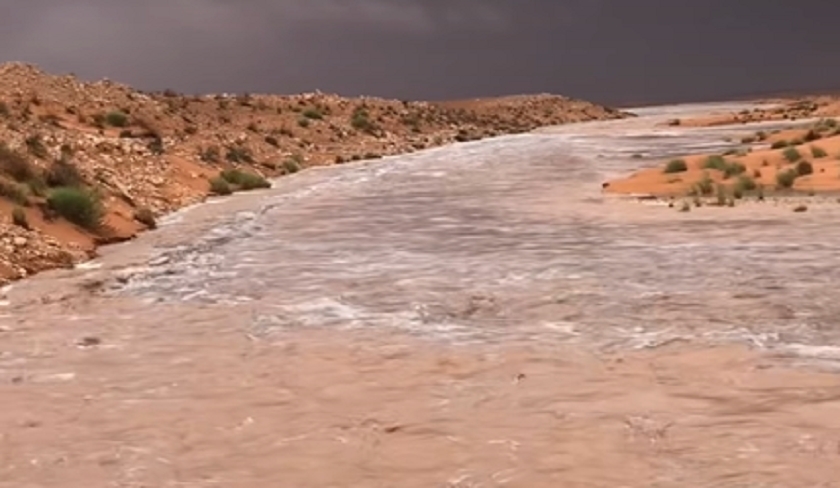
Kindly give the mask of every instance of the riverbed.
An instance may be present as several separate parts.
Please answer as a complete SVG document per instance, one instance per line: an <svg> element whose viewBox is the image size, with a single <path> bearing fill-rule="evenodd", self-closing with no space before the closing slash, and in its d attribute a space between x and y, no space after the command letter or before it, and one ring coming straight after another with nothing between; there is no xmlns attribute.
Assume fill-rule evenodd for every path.
<svg viewBox="0 0 840 488"><path fill-rule="evenodd" d="M209 202L168 216L159 229L132 242L105 248L101 257L76 269L45 273L5 290L0 313L0 486L235 487L756 486L830 486L840 475L840 378L835 374L840 356L840 303L832 285L839 280L840 204L831 199L811 199L807 213L793 213L793 202L780 199L680 212L662 202L640 202L602 194L601 182L670 156L728 149L745 134L785 124L706 128L668 127L667 119L740 108L735 104L646 108L631 119L570 125L365 162L314 169L277 180L272 189Z"/></svg>

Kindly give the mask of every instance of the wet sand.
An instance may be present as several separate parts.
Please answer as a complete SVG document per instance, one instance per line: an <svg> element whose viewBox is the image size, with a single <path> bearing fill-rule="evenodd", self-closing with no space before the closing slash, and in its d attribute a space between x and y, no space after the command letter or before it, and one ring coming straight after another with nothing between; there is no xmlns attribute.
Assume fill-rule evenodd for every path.
<svg viewBox="0 0 840 488"><path fill-rule="evenodd" d="M159 231L107 250L102 258L79 270L50 272L13 286L0 309L0 487L404 486L480 487L505 486L831 486L840 475L840 378L835 374L840 341L835 325L840 308L832 291L836 277L837 203L817 203L807 215L792 214L783 204L722 209L705 208L686 214L602 195L599 182L637 167L632 154L643 151L652 159L722 145L716 130L659 128L658 120L708 107L663 108L637 120L581 125L463 145L369 163L314 170L280 180L273 190L216 202L175 215Z"/></svg>

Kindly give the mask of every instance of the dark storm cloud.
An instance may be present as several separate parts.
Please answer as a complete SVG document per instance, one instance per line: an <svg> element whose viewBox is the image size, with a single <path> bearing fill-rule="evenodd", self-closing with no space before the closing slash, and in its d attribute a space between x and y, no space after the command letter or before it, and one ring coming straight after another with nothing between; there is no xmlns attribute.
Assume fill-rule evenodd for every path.
<svg viewBox="0 0 840 488"><path fill-rule="evenodd" d="M351 94L363 93L402 98L453 98L523 92L553 92L614 103L707 99L786 90L840 89L840 43L835 42L831 21L840 17L840 2L829 0L775 0L491 0L158 0L132 1L96 0L0 0L6 7L0 20L0 60L19 60L36 63L52 72L74 72L86 78L107 77L148 89L172 88L189 92L223 91L294 92L316 89Z"/></svg>

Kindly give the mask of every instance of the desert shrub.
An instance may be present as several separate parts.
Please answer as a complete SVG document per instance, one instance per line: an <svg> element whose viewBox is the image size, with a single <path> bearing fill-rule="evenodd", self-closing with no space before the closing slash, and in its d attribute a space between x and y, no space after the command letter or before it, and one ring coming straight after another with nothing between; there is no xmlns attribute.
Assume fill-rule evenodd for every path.
<svg viewBox="0 0 840 488"><path fill-rule="evenodd" d="M756 140L756 136L746 136L741 139L741 143L744 144L751 144L755 142Z"/></svg>
<svg viewBox="0 0 840 488"><path fill-rule="evenodd" d="M785 140L780 140L773 142L771 145L771 149L781 149L789 146L789 142Z"/></svg>
<svg viewBox="0 0 840 488"><path fill-rule="evenodd" d="M249 150L247 148L240 146L230 146L227 150L225 157L226 160L232 163L253 163L254 161Z"/></svg>
<svg viewBox="0 0 840 488"><path fill-rule="evenodd" d="M277 147L279 146L279 142L275 137L271 136L265 136L264 141L268 144L272 146Z"/></svg>
<svg viewBox="0 0 840 488"><path fill-rule="evenodd" d="M246 129L252 132L258 133L259 131L260 130L258 125L254 122L250 122L246 127Z"/></svg>
<svg viewBox="0 0 840 488"><path fill-rule="evenodd" d="M120 131L119 136L121 138L131 138L133 137L133 133L131 129L124 129Z"/></svg>
<svg viewBox="0 0 840 488"><path fill-rule="evenodd" d="M717 155L713 155L708 157L704 163L704 168L709 169L715 169L720 171L724 174L724 178L728 178L732 176L744 173L746 171L746 167L742 164L737 162L730 162L726 160L721 156Z"/></svg>
<svg viewBox="0 0 840 488"><path fill-rule="evenodd" d="M723 171L725 179L729 177L742 174L746 171L746 167L742 163L736 162L732 162L727 164Z"/></svg>
<svg viewBox="0 0 840 488"><path fill-rule="evenodd" d="M28 206L29 202L28 194L26 186L19 183L8 181L0 178L0 197L4 197L19 205Z"/></svg>
<svg viewBox="0 0 840 488"><path fill-rule="evenodd" d="M741 175L736 182L735 186L739 188L743 191L752 191L756 189L757 185L754 179L747 175Z"/></svg>
<svg viewBox="0 0 840 488"><path fill-rule="evenodd" d="M300 162L292 158L286 159L283 163L283 169L285 173L290 174L297 173L301 168Z"/></svg>
<svg viewBox="0 0 840 488"><path fill-rule="evenodd" d="M719 155L712 155L707 157L703 165L704 168L709 169L716 169L722 171L724 171L727 165L725 158Z"/></svg>
<svg viewBox="0 0 840 488"><path fill-rule="evenodd" d="M30 163L26 156L17 151L11 149L4 143L0 142L0 172L4 173L19 182L23 182L38 178L38 173L36 167Z"/></svg>
<svg viewBox="0 0 840 488"><path fill-rule="evenodd" d="M34 134L29 136L25 140L25 144L29 152L33 155L38 158L45 158L49 156L49 153L40 135L38 134Z"/></svg>
<svg viewBox="0 0 840 488"><path fill-rule="evenodd" d="M797 174L801 176L808 175L813 173L813 167L812 163L803 160L803 161L798 162L796 166L796 170Z"/></svg>
<svg viewBox="0 0 840 488"><path fill-rule="evenodd" d="M153 212L149 208L143 207L136 210L133 216L135 220L143 224L149 229L155 229L157 226L156 220Z"/></svg>
<svg viewBox="0 0 840 488"><path fill-rule="evenodd" d="M783 153L783 157L789 162L794 163L802 158L801 153L794 147L788 147Z"/></svg>
<svg viewBox="0 0 840 488"><path fill-rule="evenodd" d="M48 207L67 220L86 229L95 230L100 226L105 213L104 207L98 195L88 189L75 187L60 187L52 191L47 198Z"/></svg>
<svg viewBox="0 0 840 488"><path fill-rule="evenodd" d="M205 162L212 163L218 163L220 160L220 151L218 146L209 146L201 150L199 155L201 160Z"/></svg>
<svg viewBox="0 0 840 488"><path fill-rule="evenodd" d="M776 178L777 186L780 188L787 189L792 187L796 179L799 175L796 170L791 169L777 173Z"/></svg>
<svg viewBox="0 0 840 488"><path fill-rule="evenodd" d="M249 190L263 188L270 188L271 184L266 179L259 175L242 171L237 169L229 169L221 172L220 177L229 183L238 187L243 190Z"/></svg>
<svg viewBox="0 0 840 488"><path fill-rule="evenodd" d="M47 186L56 187L74 187L81 186L84 180L77 167L73 164L64 158L54 160L45 173L45 178Z"/></svg>
<svg viewBox="0 0 840 488"><path fill-rule="evenodd" d="M210 189L211 193L218 195L229 195L233 193L233 190L231 186L225 179L220 176L210 179Z"/></svg>
<svg viewBox="0 0 840 488"><path fill-rule="evenodd" d="M323 113L317 108L310 108L303 111L302 114L307 119L319 120L323 119Z"/></svg>
<svg viewBox="0 0 840 488"><path fill-rule="evenodd" d="M701 195L711 195L714 189L714 183L708 173L704 173L703 177L698 182L696 185L697 192Z"/></svg>
<svg viewBox="0 0 840 488"><path fill-rule="evenodd" d="M793 210L793 212L798 213L806 212L808 209L809 208L805 205L797 205Z"/></svg>
<svg viewBox="0 0 840 488"><path fill-rule="evenodd" d="M28 218L23 208L19 207L15 207L12 211L12 223L17 226L21 227L28 230L31 228L29 223Z"/></svg>
<svg viewBox="0 0 840 488"><path fill-rule="evenodd" d="M755 138L759 141L764 141L767 139L768 135L765 131L758 131L757 133L756 131Z"/></svg>
<svg viewBox="0 0 840 488"><path fill-rule="evenodd" d="M0 116L4 117L8 117L11 113L11 112L8 105L5 101L0 101Z"/></svg>
<svg viewBox="0 0 840 488"><path fill-rule="evenodd" d="M196 126L192 125L188 125L184 128L184 132L188 135L194 135L198 133L198 129Z"/></svg>
<svg viewBox="0 0 840 488"><path fill-rule="evenodd" d="M825 150L818 146L811 146L810 151L811 149L811 153L814 158L822 158L827 157L827 153Z"/></svg>
<svg viewBox="0 0 840 488"><path fill-rule="evenodd" d="M727 189L724 185L718 184L716 187L716 197L718 206L722 206L726 205L728 197Z"/></svg>
<svg viewBox="0 0 840 488"><path fill-rule="evenodd" d="M803 138L805 142L811 142L819 139L823 136L818 132L812 129L807 132Z"/></svg>
<svg viewBox="0 0 840 488"><path fill-rule="evenodd" d="M377 129L376 125L370 120L367 110L362 107L358 107L353 112L351 116L351 126L355 129L372 135Z"/></svg>
<svg viewBox="0 0 840 488"><path fill-rule="evenodd" d="M165 151L163 140L159 137L153 137L147 144L147 148L152 154L157 155L162 155Z"/></svg>
<svg viewBox="0 0 840 488"><path fill-rule="evenodd" d="M129 122L129 118L127 114L119 110L115 110L107 113L104 117L103 122L113 127L126 127Z"/></svg>

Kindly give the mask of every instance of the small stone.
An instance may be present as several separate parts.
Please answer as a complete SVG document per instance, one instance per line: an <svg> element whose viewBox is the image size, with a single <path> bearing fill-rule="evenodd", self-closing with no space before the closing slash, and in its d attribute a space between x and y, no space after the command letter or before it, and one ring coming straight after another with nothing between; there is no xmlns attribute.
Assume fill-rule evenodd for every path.
<svg viewBox="0 0 840 488"><path fill-rule="evenodd" d="M77 346L84 348L97 346L101 344L101 340L99 337L91 336L87 336L80 339L76 342Z"/></svg>
<svg viewBox="0 0 840 488"><path fill-rule="evenodd" d="M13 245L16 247L23 247L27 245L29 241L24 237L18 236L13 238Z"/></svg>

